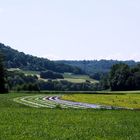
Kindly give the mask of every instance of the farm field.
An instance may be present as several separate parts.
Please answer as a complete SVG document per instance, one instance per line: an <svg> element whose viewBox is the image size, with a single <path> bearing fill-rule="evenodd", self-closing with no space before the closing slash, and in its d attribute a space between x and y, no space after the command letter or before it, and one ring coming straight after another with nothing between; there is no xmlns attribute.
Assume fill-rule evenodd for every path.
<svg viewBox="0 0 140 140"><path fill-rule="evenodd" d="M12 93L11 93L9 94L0 94L0 139L5 140L16 140L14 139L23 140L47 140L45 139L52 140L67 140L65 139L74 140L89 140L93 139L98 140L139 140L140 134L139 132L140 128L140 111L122 110L109 110L79 109L73 109L71 108L67 109L55 108L51 109L45 108L35 108L14 102L13 99L19 97L36 96L37 94Z"/></svg>
<svg viewBox="0 0 140 140"><path fill-rule="evenodd" d="M140 109L140 93L133 93L129 92L129 93L127 92L123 94L119 93L120 94L114 93L111 94L111 91L109 95L109 93L103 94L76 94L66 95L62 96L62 99L67 100L69 100L77 102L82 102L94 104L108 105L120 107L132 108L136 109Z"/></svg>
<svg viewBox="0 0 140 140"><path fill-rule="evenodd" d="M18 71L24 73L26 75L39 75L39 72L37 71L28 71L30 70L27 71L16 68L11 68L7 70L10 71Z"/></svg>
<svg viewBox="0 0 140 140"><path fill-rule="evenodd" d="M90 78L88 75L77 75L69 73L64 73L63 75L65 79L66 80L70 82L78 83L82 83L86 81L87 80L91 82L92 83L98 83L98 81Z"/></svg>
<svg viewBox="0 0 140 140"><path fill-rule="evenodd" d="M60 99L62 98L60 97L64 95L34 95L32 96L26 96L14 98L13 101L17 102L18 103L23 104L27 106L39 108L45 107L46 108L69 108L86 109L92 108L97 109L126 109L124 108L119 108L117 107L115 108L111 106L107 106L92 104L83 103L79 102L74 102Z"/></svg>
<svg viewBox="0 0 140 140"><path fill-rule="evenodd" d="M92 83L98 83L99 81L92 79L87 75L77 75L79 74L75 75L77 74L67 73L63 73L65 74L62 74L64 77L63 81L64 80L74 83L82 83L86 82L86 80L90 81ZM48 79L46 79L40 78L40 72L36 71L29 71L23 70L16 68L11 68L7 70L10 71L18 71L24 73L26 75L35 75L40 79L46 81L48 81ZM56 79L52 81L57 81L55 80L61 81L62 79Z"/></svg>

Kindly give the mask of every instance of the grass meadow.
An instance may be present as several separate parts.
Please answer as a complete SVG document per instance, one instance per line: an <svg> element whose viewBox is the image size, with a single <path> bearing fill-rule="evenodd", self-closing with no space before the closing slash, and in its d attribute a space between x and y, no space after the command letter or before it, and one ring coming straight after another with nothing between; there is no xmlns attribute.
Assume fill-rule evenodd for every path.
<svg viewBox="0 0 140 140"><path fill-rule="evenodd" d="M13 99L20 96L37 95L35 94L13 93L7 94L0 94L0 140L139 140L140 136L140 111L122 110L103 110L85 109L87 110L79 109L62 109L54 108L56 109L38 108L34 108L13 102Z"/></svg>
<svg viewBox="0 0 140 140"><path fill-rule="evenodd" d="M122 93L117 94L113 93L115 94L76 94L66 95L62 96L62 99L67 100L75 101L78 102L82 102L96 104L107 105L111 106L115 106L129 108L140 109L140 94L133 93L121 94Z"/></svg>

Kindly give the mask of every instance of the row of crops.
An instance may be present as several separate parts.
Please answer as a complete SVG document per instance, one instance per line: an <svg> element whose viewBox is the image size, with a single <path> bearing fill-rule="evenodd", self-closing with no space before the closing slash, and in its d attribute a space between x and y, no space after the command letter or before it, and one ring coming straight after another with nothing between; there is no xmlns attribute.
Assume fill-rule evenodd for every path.
<svg viewBox="0 0 140 140"><path fill-rule="evenodd" d="M121 108L116 108L109 106L105 106L85 103L76 102L70 101L62 100L60 95L54 96L39 95L36 95L32 96L18 97L13 100L18 103L19 103L32 107L40 108L44 107L49 108L72 108L85 109L89 108L100 109L119 109Z"/></svg>

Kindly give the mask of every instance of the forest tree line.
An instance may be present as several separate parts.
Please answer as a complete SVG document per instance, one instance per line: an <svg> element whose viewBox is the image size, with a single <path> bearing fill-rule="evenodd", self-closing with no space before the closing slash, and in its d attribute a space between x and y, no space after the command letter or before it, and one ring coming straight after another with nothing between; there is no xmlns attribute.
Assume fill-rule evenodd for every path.
<svg viewBox="0 0 140 140"><path fill-rule="evenodd" d="M91 76L93 76L99 74L104 74L109 73L112 66L119 63L124 63L130 66L131 67L138 65L136 64L138 63L132 60L128 61L124 61L110 60L86 60L76 61L72 60L74 61L62 60L64 61L55 61L56 63L60 63L69 64L67 65L75 66L79 68L87 74Z"/></svg>
<svg viewBox="0 0 140 140"><path fill-rule="evenodd" d="M49 70L60 73L68 72L76 74L81 74L84 72L81 69L75 66L71 66L63 63L57 63L53 61L43 58L36 57L31 55L24 54L23 52L20 52L11 48L0 43L0 51L3 55L5 60L5 64L6 68L18 68L23 70L40 71L45 71L46 69Z"/></svg>
<svg viewBox="0 0 140 140"><path fill-rule="evenodd" d="M137 66L132 67L128 66L129 65L122 63L117 64L113 65L108 75L106 75L101 79L100 84L103 90L104 89L109 89L113 91L117 91L132 90L140 90L140 64L135 65Z"/></svg>

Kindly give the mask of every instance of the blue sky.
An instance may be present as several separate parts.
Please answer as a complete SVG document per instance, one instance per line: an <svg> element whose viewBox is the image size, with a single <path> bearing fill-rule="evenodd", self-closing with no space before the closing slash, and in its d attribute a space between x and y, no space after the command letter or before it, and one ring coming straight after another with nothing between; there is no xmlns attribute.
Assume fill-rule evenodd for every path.
<svg viewBox="0 0 140 140"><path fill-rule="evenodd" d="M0 42L10 46L26 53L51 59L61 59L76 60L91 59L89 60L98 59L120 59L124 60L133 59L139 61L140 59L140 0L0 0Z"/></svg>

